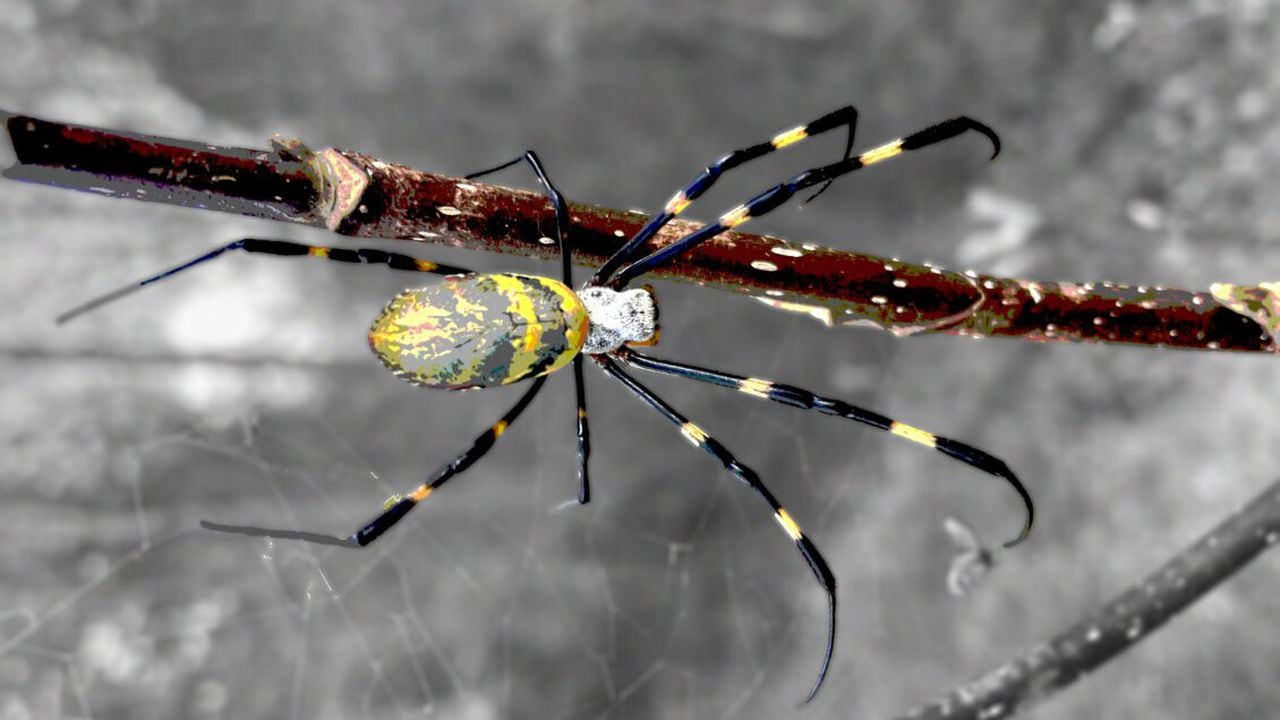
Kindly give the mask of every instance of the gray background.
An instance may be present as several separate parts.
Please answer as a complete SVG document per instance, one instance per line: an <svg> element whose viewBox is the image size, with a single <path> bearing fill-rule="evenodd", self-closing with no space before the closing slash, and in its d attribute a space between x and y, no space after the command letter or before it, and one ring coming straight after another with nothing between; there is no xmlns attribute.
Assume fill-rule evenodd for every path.
<svg viewBox="0 0 1280 720"><path fill-rule="evenodd" d="M57 330L50 319L76 302L248 232L327 242L325 234L238 218L9 183L0 185L0 537L0 718L789 717L820 659L825 606L803 564L756 500L642 406L594 371L588 381L596 442L594 503L564 507L574 497L571 380L560 376L485 462L438 494L376 548L360 553L207 533L199 519L345 533L467 443L518 396L516 388L453 396L414 389L384 371L365 349L364 327L389 296L414 279L395 273L259 258L227 259ZM962 139L843 180L805 210L786 209L753 226L792 239L1025 278L1205 287L1212 281L1259 282L1279 276L1280 6L1266 0L1169 4L1081 1L631 3L510 0L492 3L0 0L0 107L68 121L259 148L276 131L437 171L465 173L536 147L563 191L578 201L654 209L710 159L851 102L862 111L861 148L963 112L999 129L1006 152L991 165L979 140ZM1037 532L962 600L946 595L944 579L955 549L941 528L946 516L962 518L992 545L1017 528L1019 506L998 482L912 446L846 423L679 382L651 382L756 467L825 550L840 580L843 610L838 653L828 686L804 717L878 717L906 708L1051 633L1149 570L1276 477L1275 358L935 337L899 340L868 330L831 330L740 297L660 283L664 355L807 385L989 449L1017 469L1040 502ZM1033 713L1036 718L1272 717L1280 697L1274 557L1266 557L1149 640ZM781 177L838 152L836 139L752 165L689 214L705 218ZM422 246L418 254L470 267L554 273L554 265Z"/></svg>

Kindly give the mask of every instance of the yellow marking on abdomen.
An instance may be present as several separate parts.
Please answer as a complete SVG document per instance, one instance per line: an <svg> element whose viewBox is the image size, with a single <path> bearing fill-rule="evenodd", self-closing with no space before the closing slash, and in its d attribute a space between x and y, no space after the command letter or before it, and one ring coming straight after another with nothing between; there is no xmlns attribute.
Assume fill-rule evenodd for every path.
<svg viewBox="0 0 1280 720"><path fill-rule="evenodd" d="M750 218L749 209L744 205L740 205L730 210L720 217L719 222L728 228L732 228L745 222Z"/></svg>
<svg viewBox="0 0 1280 720"><path fill-rule="evenodd" d="M930 447L936 447L936 436L919 428L895 421L893 421L890 426L889 431L893 434L911 441Z"/></svg>
<svg viewBox="0 0 1280 720"><path fill-rule="evenodd" d="M803 125L776 135L771 141L772 146L776 149L781 149L804 139L808 136L807 131Z"/></svg>
<svg viewBox="0 0 1280 720"><path fill-rule="evenodd" d="M802 538L803 534L799 526L785 509L780 508L776 511L775 518L785 531L794 541L798 541Z"/></svg>
<svg viewBox="0 0 1280 720"><path fill-rule="evenodd" d="M503 420L499 420L492 428L495 438L500 437L504 434L509 425L507 421Z"/></svg>
<svg viewBox="0 0 1280 720"><path fill-rule="evenodd" d="M858 156L858 159L864 166L869 165L894 157L902 152L902 140L899 139L887 144L872 149Z"/></svg>
<svg viewBox="0 0 1280 720"><path fill-rule="evenodd" d="M696 447L701 447L705 442L708 436L701 428L691 422L686 422L681 426L680 430L682 434L690 443Z"/></svg>
<svg viewBox="0 0 1280 720"><path fill-rule="evenodd" d="M507 378L512 381L524 378L541 358L539 351L543 327L530 294L530 288L523 282L524 278L506 274L496 274L491 276L497 289L509 302L507 311L524 324L523 340L515 346L515 353L510 362Z"/></svg>
<svg viewBox="0 0 1280 720"><path fill-rule="evenodd" d="M320 258L328 258L331 249L326 247L310 247L308 250L308 255Z"/></svg>
<svg viewBox="0 0 1280 720"><path fill-rule="evenodd" d="M687 196L684 191L680 191L673 196L668 202L665 207L665 212L672 215L678 215L684 211L692 202Z"/></svg>
<svg viewBox="0 0 1280 720"><path fill-rule="evenodd" d="M562 368L578 352L585 343L589 330L589 316L579 297L567 286L550 278L537 277L538 282L560 298L560 308L566 318L566 337L569 345L562 359L557 359L551 370Z"/></svg>
<svg viewBox="0 0 1280 720"><path fill-rule="evenodd" d="M768 399L769 393L774 384L769 381L758 378L745 378L739 381L738 391L761 398Z"/></svg>

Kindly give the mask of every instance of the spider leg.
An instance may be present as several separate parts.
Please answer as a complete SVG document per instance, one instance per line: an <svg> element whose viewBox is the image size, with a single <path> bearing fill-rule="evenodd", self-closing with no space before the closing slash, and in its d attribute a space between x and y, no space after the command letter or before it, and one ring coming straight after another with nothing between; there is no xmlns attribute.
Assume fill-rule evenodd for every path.
<svg viewBox="0 0 1280 720"><path fill-rule="evenodd" d="M520 156L497 166L467 175L467 179L477 179L523 162L527 162L548 194L555 210L556 224L556 237L561 259L562 280L566 286L573 287L571 260L571 252L566 240L565 234L570 225L570 217L566 201L550 179L536 153L530 149ZM590 435L587 417L582 359L580 355L573 360L577 409L578 470L579 488L578 502L585 505L590 499L590 483L588 467L588 459L590 455Z"/></svg>
<svg viewBox="0 0 1280 720"><path fill-rule="evenodd" d="M546 379L543 375L534 380L532 385L502 418L476 438L472 446L438 470L432 478L420 485L407 495L391 496L384 505L385 511L351 535L349 539L364 547L374 541L396 523L414 507L451 478L465 471L486 454L537 395Z"/></svg>
<svg viewBox="0 0 1280 720"><path fill-rule="evenodd" d="M695 380L739 391L746 394L799 408L856 421L937 450L947 456L1007 481L1020 496L1026 508L1025 522L1018 535L1003 545L1008 549L1027 538L1034 520L1034 505L1029 493L1006 463L971 445L939 436L843 401L817 395L801 388L752 377L747 377L651 357L624 348L615 353L615 357L627 364L647 371Z"/></svg>
<svg viewBox="0 0 1280 720"><path fill-rule="evenodd" d="M551 200L555 212L556 228L556 238L561 260L562 281L569 287L573 287L570 251L564 236L570 224L570 217L566 201L550 179L536 153L528 149L523 155L493 167L466 175L465 179L477 179L500 171L525 161L531 168Z"/></svg>
<svg viewBox="0 0 1280 720"><path fill-rule="evenodd" d="M590 499L590 486L588 468L590 453L590 435L585 402L585 386L583 374L583 358L580 353L573 359L573 370L575 382L577 405L577 459L579 475L579 493L578 500L579 504L586 504Z"/></svg>
<svg viewBox="0 0 1280 720"><path fill-rule="evenodd" d="M913 150L920 149L960 135L967 131L974 131L986 136L993 146L992 159L998 155L1000 148L998 136L985 125L964 115L944 121L902 138L834 163L807 170L731 209L711 223L668 245L652 252L617 271L606 283L617 290L636 277L712 238L740 225L752 218L759 217L780 206L801 190L820 184L829 183L835 178Z"/></svg>
<svg viewBox="0 0 1280 720"><path fill-rule="evenodd" d="M127 295L198 265L217 258L230 251L240 250L251 253L291 257L312 257L341 262L385 265L390 269L446 275L471 274L470 270L416 258L405 254L370 248L350 249L308 244L276 239L242 238L212 250L185 263L94 298L63 313L56 318L56 323L61 324Z"/></svg>
<svg viewBox="0 0 1280 720"><path fill-rule="evenodd" d="M535 378L532 385L502 417L474 440L472 446L436 471L434 475L409 493L394 495L385 502L383 512L346 538L342 538L303 531L278 530L254 527L224 525L207 522L200 523L207 529L230 533L288 539L298 539L315 543L353 547L364 547L371 543L392 527L419 503L450 479L464 472L485 455L532 401L544 384L546 376Z"/></svg>
<svg viewBox="0 0 1280 720"><path fill-rule="evenodd" d="M722 174L752 160L797 143L807 138L841 127L849 127L842 159L847 159L851 154L858 114L852 106L845 106L804 125L777 134L771 140L734 151L722 157L707 167L687 185L670 199L662 211L654 215L645 226L607 260L594 274L588 285L597 286L606 283L614 271L633 256L637 250L671 220L680 214L694 201L712 187ZM825 185L804 202L811 201L823 192L832 180L828 180Z"/></svg>
<svg viewBox="0 0 1280 720"><path fill-rule="evenodd" d="M592 355L593 359L608 373L679 428L686 440L714 457L734 476L753 490L768 504L780 526L795 543L817 581L821 584L827 596L829 613L827 643L821 667L814 683L804 700L805 704L813 699L823 684L832 660L836 635L836 580L822 554L753 470L739 461L727 448L629 375L610 356Z"/></svg>

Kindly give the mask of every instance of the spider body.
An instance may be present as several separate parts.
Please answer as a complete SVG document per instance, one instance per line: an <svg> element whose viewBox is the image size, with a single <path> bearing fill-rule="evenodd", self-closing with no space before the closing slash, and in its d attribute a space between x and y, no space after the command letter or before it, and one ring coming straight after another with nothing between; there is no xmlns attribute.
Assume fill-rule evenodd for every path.
<svg viewBox="0 0 1280 720"><path fill-rule="evenodd" d="M506 385L553 372L569 364L587 342L589 322L587 309L578 295L560 281L547 277L499 273L450 276L442 282L428 287L405 290L392 299L372 325L367 335L371 349L391 371L415 384L433 388L457 390Z"/></svg>
<svg viewBox="0 0 1280 720"><path fill-rule="evenodd" d="M504 385L548 374L567 366L578 353L597 354L614 351L626 344L649 345L656 344L657 312L653 295L646 287L619 291L604 287L584 288L579 294L554 278L508 273L452 276L433 286L404 290L391 300L369 329L368 340L371 349L393 373L417 385L438 389L461 390Z"/></svg>
<svg viewBox="0 0 1280 720"><path fill-rule="evenodd" d="M657 306L649 288L626 288L628 282L706 241L776 208L804 189L821 186L808 200L822 193L837 177L972 131L987 136L998 154L999 140L991 129L969 117L955 117L854 156L851 152L858 113L848 105L769 140L728 153L705 168L608 259L579 290L574 291L567 235L572 215L533 152L467 178L475 178L527 161L551 200L561 264L561 279L507 273L483 274L376 248L344 249L273 239L243 238L217 248L186 263L90 301L58 317L64 321L231 251L381 265L397 270L443 275L438 285L402 291L386 307L368 332L369 346L389 369L414 383L432 388L459 390L531 381L519 400L460 453L408 493L391 496L380 514L345 538L298 531L206 525L216 529L354 547L373 543L444 483L466 471L489 452L536 397L549 374L572 363L577 401L579 503L590 500L588 461L590 450L583 370L585 357L678 429L685 440L708 455L756 495L800 553L828 599L828 625L822 665L805 701L815 696L830 668L836 640L836 577L815 544L759 476L714 437L629 374L623 366L733 390L755 398L856 422L923 446L1009 482L1025 503L1026 517L1021 532L1006 547L1025 539L1035 516L1030 495L1003 461L963 442L945 438L866 409L792 385L643 355L633 347L657 343ZM807 170L724 212L717 220L657 248L645 248L647 243L727 172L752 160L840 127L849 131L841 159Z"/></svg>

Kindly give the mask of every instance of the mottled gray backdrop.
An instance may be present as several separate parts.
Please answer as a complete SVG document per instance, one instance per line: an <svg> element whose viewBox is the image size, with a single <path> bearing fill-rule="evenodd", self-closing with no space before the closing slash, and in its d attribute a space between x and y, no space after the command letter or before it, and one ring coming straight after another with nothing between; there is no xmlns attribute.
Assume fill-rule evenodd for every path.
<svg viewBox="0 0 1280 720"><path fill-rule="evenodd" d="M364 327L389 296L416 277L312 262L231 257L62 328L51 318L76 302L250 232L325 243L325 234L235 217L0 182L0 718L790 718L821 657L825 606L803 563L755 498L637 402L593 370L588 380L595 435L595 501L574 507L571 380L559 376L495 451L370 551L354 552L205 532L200 519L344 533L461 448L517 397L518 389L444 396L413 388L387 373L365 348ZM0 0L0 107L80 123L260 148L274 131L443 172L466 173L535 147L572 199L654 209L710 159L850 102L862 111L861 148L963 112L998 128L1006 150L994 165L971 137L846 178L805 210L785 209L754 226L793 239L1018 277L1194 287L1280 279L1280 4L1272 0L1171 3L1024 0L656 2L340 2L336 0ZM1040 502L1037 532L963 599L946 593L951 515L994 544L1017 528L1019 505L999 482L912 446L847 423L675 381L651 383L757 467L825 550L842 585L839 649L826 691L797 717L880 718L928 698L1060 628L1155 566L1276 478L1280 363L1271 357L929 337L899 340L871 330L833 330L737 296L661 283L664 355L810 386L989 449L1017 469ZM1276 557L1267 556L1128 654L1032 712L1036 718L1275 717L1280 696ZM751 166L689 214L703 218L839 149L833 138ZM420 255L469 266L554 273L554 265L419 246Z"/></svg>

